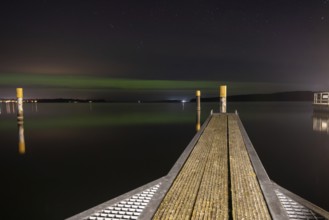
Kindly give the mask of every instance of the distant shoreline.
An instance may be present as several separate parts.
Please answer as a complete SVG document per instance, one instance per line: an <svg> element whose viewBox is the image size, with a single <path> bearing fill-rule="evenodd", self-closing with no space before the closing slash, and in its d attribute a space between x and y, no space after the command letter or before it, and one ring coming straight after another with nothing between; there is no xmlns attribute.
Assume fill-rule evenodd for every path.
<svg viewBox="0 0 329 220"><path fill-rule="evenodd" d="M281 101L279 102L288 101L313 101L314 92L310 91L293 91L291 92L282 92L266 94L256 94L238 95L228 96L227 98L228 102L274 102ZM25 102L30 103L28 102L34 103L32 102L43 103L174 103L191 102L195 102L195 98L188 100L130 100L126 101L122 100L117 100L95 99L88 99L58 98L53 99L24 99ZM219 102L219 97L202 97L201 100L203 102ZM0 99L1 102L5 102L9 100L13 101L16 99Z"/></svg>
<svg viewBox="0 0 329 220"><path fill-rule="evenodd" d="M279 102L288 101L313 101L314 97L314 92L310 91L294 91L290 92L282 92L266 94L254 94L240 95L228 96L227 98L228 102L274 102L281 101ZM206 102L218 102L220 98L216 97L211 97L209 98L201 98L201 101ZM190 100L192 101L190 102L195 102L195 98Z"/></svg>

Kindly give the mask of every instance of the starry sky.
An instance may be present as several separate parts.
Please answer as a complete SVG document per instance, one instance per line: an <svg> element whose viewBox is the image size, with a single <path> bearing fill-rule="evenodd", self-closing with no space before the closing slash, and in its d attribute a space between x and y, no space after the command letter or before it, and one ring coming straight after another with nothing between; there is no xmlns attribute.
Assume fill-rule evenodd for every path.
<svg viewBox="0 0 329 220"><path fill-rule="evenodd" d="M204 96L217 96L219 84L228 84L228 94L268 93L280 91L303 90L329 90L329 0L231 0L203 1L199 0L179 1L154 0L150 1L123 0L119 1L106 0L54 1L50 0L30 1L7 1L0 2L0 97L15 97L15 87L23 86L26 98L55 98L59 97L120 99L132 100L137 99L184 99L194 97L194 89L201 89Z"/></svg>

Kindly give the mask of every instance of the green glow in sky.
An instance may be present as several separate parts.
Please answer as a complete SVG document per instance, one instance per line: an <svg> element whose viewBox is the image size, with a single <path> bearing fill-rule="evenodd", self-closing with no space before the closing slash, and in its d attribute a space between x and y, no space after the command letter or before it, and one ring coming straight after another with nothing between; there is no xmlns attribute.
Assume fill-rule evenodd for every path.
<svg viewBox="0 0 329 220"><path fill-rule="evenodd" d="M233 95L238 94L267 93L285 91L302 90L306 86L299 84L272 83L258 82L238 82L216 81L203 81L174 80L130 79L121 79L97 76L95 77L91 76L71 75L25 74L0 74L0 87L24 87L36 89L64 89L68 90L72 89L77 90L102 91L106 90L133 91L166 91L191 90L190 94L193 96L192 90L196 90L199 89L203 91L211 91L212 96L218 94L218 86L225 84L229 86L229 94Z"/></svg>
<svg viewBox="0 0 329 220"><path fill-rule="evenodd" d="M194 88L203 89L215 88L218 86L218 82L208 81L192 81L170 80L149 80L127 79L118 79L101 77L79 76L66 76L44 75L17 75L15 74L11 75L0 75L0 86L16 86L18 85L32 87L49 87L68 88L91 89L161 89L196 89Z"/></svg>

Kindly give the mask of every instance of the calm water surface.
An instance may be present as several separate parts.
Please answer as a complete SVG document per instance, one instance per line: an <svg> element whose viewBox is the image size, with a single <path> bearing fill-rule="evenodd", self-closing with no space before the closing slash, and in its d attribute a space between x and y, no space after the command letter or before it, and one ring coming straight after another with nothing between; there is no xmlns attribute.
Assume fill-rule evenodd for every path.
<svg viewBox="0 0 329 220"><path fill-rule="evenodd" d="M1 102L0 107L0 157L2 216L6 219L63 219L85 210L142 185L166 175L195 133L195 103L178 104L60 104L24 104L24 114L25 118L23 126L17 126L15 107ZM313 115L311 103L229 103L228 110L232 112L237 109L244 125L270 177L279 184L288 189L322 207L329 210L329 151L328 116L324 114ZM211 109L218 110L217 103L204 103L202 107L202 122L206 119Z"/></svg>

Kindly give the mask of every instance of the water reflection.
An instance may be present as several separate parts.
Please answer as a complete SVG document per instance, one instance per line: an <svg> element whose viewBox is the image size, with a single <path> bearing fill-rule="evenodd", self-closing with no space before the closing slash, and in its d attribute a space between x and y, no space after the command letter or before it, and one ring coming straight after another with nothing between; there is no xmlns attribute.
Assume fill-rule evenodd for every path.
<svg viewBox="0 0 329 220"><path fill-rule="evenodd" d="M25 142L24 133L24 128L23 123L22 121L18 123L18 150L19 154L25 154L26 150Z"/></svg>
<svg viewBox="0 0 329 220"><path fill-rule="evenodd" d="M184 112L185 108L185 102L187 101L183 100L181 101L182 105L182 109Z"/></svg>
<svg viewBox="0 0 329 220"><path fill-rule="evenodd" d="M0 102L0 115L5 113L8 114L15 114L16 112L16 108L15 103L17 102L13 101L2 101L4 102Z"/></svg>
<svg viewBox="0 0 329 220"><path fill-rule="evenodd" d="M4 115L6 114L10 115L11 114L16 114L16 112L19 116L19 113L17 103L16 101L5 101L1 102L0 100L0 115ZM39 112L38 103L36 102L32 102L27 104L27 106L30 108L27 110L31 110L28 112L33 112L37 113ZM90 111L92 111L92 107L90 103Z"/></svg>
<svg viewBox="0 0 329 220"><path fill-rule="evenodd" d="M32 112L38 112L38 103L36 102L32 102L31 104L32 108Z"/></svg>
<svg viewBox="0 0 329 220"><path fill-rule="evenodd" d="M200 130L201 124L201 111L199 110L197 110L196 119L196 131L198 132Z"/></svg>
<svg viewBox="0 0 329 220"><path fill-rule="evenodd" d="M12 111L14 115L16 112L15 113L16 107L14 102L10 103L12 104Z"/></svg>
<svg viewBox="0 0 329 220"><path fill-rule="evenodd" d="M318 112L314 111L313 114L313 130L319 132L324 132L328 134L329 134L329 112Z"/></svg>
<svg viewBox="0 0 329 220"><path fill-rule="evenodd" d="M11 114L11 107L10 103L6 103L6 112L7 114Z"/></svg>

